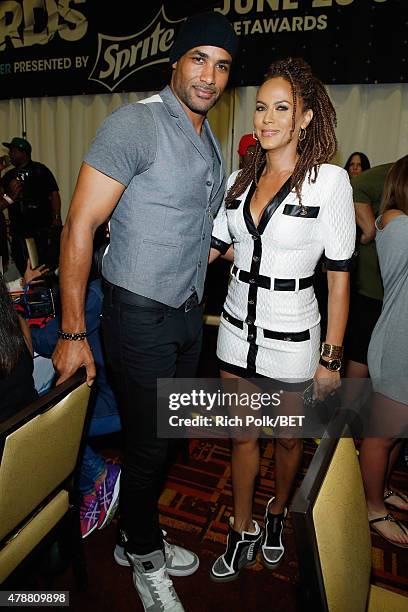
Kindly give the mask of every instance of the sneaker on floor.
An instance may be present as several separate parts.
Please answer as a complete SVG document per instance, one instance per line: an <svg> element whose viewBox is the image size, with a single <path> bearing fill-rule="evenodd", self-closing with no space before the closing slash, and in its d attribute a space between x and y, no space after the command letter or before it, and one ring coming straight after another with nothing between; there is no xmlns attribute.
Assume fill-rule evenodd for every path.
<svg viewBox="0 0 408 612"><path fill-rule="evenodd" d="M166 569L164 553L160 549L146 555L127 554L133 568L133 578L135 586L143 605L145 612L184 612L184 609L178 597L173 584Z"/></svg>
<svg viewBox="0 0 408 612"><path fill-rule="evenodd" d="M287 514L287 508L285 508L283 513L275 515L269 512L269 507L275 498L273 496L268 502L265 514L265 523L264 536L261 548L262 556L265 566L270 569L274 569L277 568L281 561L285 551L282 539L282 535L284 526L284 521Z"/></svg>
<svg viewBox="0 0 408 612"><path fill-rule="evenodd" d="M199 558L195 553L179 546L169 543L164 539L166 566L169 575L174 576L188 576L193 574L199 567ZM123 530L120 530L119 535L119 541L114 550L114 557L116 562L122 566L130 566L129 560L125 552L124 548L126 540L126 536ZM167 534L166 532L162 530L163 538L165 538Z"/></svg>
<svg viewBox="0 0 408 612"><path fill-rule="evenodd" d="M229 581L233 580L237 578L241 569L255 564L257 555L262 539L262 531L256 521L253 521L255 528L253 533L243 531L241 534L233 529L234 518L230 517L226 552L216 560L211 569L210 576L213 580L220 582Z"/></svg>
<svg viewBox="0 0 408 612"><path fill-rule="evenodd" d="M199 557L194 553L184 548L168 542L164 539L166 567L170 576L189 576L196 572L199 566Z"/></svg>
<svg viewBox="0 0 408 612"><path fill-rule="evenodd" d="M92 492L92 493L84 495L82 501L80 508L80 518L81 530L82 538L85 538L97 528L100 515L101 511L100 510L99 501L97 497L96 492Z"/></svg>
<svg viewBox="0 0 408 612"><path fill-rule="evenodd" d="M96 494L98 498L100 507L100 514L98 522L98 529L101 529L111 521L117 509L119 501L120 479L120 474L121 470L120 465L114 464L106 464L106 477L96 488Z"/></svg>

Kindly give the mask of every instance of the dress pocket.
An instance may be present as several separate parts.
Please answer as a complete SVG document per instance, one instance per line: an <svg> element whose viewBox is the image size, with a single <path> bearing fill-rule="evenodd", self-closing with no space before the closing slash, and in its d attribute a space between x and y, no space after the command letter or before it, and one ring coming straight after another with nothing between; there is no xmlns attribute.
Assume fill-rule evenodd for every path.
<svg viewBox="0 0 408 612"><path fill-rule="evenodd" d="M272 232L272 238L275 243L286 249L292 249L301 250L308 247L314 240L315 229L317 225L317 218L313 216L301 216L300 213L300 207L295 207L299 210L294 211L294 215L282 213L274 216L271 222Z"/></svg>
<svg viewBox="0 0 408 612"><path fill-rule="evenodd" d="M317 218L320 210L320 206L305 206L286 204L283 211L283 215L287 215L292 217L309 218Z"/></svg>

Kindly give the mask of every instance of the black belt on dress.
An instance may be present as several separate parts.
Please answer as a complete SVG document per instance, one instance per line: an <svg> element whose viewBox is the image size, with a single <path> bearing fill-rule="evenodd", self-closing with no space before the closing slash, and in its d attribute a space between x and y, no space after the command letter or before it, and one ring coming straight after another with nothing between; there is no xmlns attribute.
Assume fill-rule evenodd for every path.
<svg viewBox="0 0 408 612"><path fill-rule="evenodd" d="M271 330L263 329L263 334L265 338L281 340L291 342L300 342L305 341L310 339L310 333L309 329L303 331L297 332L280 332ZM244 322L230 315L224 308L222 312L223 317L230 323L239 329L243 329Z"/></svg>
<svg viewBox="0 0 408 612"><path fill-rule="evenodd" d="M241 281L251 284L255 284L260 287L270 290L273 285L273 291L295 291L297 279L284 279L272 278L262 275L251 274L250 272L238 269L235 263L232 268L232 274ZM298 286L300 291L313 285L313 275L309 277L301 278L300 277Z"/></svg>

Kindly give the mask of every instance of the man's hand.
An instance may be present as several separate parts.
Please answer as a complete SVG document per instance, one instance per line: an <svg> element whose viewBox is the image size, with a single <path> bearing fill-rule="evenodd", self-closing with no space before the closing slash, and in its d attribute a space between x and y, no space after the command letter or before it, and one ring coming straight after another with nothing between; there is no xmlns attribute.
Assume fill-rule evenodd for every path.
<svg viewBox="0 0 408 612"><path fill-rule="evenodd" d="M57 385L65 381L77 371L81 366L85 366L87 374L87 384L91 387L96 375L96 371L93 357L91 349L86 339L74 341L60 339L57 343L56 347L52 356L52 361L55 369L58 373L59 377L56 383Z"/></svg>
<svg viewBox="0 0 408 612"><path fill-rule="evenodd" d="M21 193L23 189L23 184L15 178L10 181L9 187L8 185L7 195L14 201L16 201Z"/></svg>
<svg viewBox="0 0 408 612"><path fill-rule="evenodd" d="M361 229L362 233L360 239L360 243L367 244L375 239L376 231L375 222L375 218L371 204L364 203L360 202L355 202L355 208L356 220L357 226Z"/></svg>
<svg viewBox="0 0 408 612"><path fill-rule="evenodd" d="M8 155L2 155L4 156L0 156L0 172L6 168L9 167L11 163Z"/></svg>

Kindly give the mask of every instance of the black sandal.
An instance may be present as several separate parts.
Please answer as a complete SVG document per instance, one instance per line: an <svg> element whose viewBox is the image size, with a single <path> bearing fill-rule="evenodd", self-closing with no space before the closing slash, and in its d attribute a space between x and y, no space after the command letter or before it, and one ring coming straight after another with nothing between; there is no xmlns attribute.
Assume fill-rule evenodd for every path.
<svg viewBox="0 0 408 612"><path fill-rule="evenodd" d="M392 540L385 536L378 528L374 526L376 522L377 523L385 521L396 523L399 528L400 528L404 535L408 535L408 530L403 523L396 519L390 514L377 518L369 520L369 524L372 529L385 540L391 544L398 547L404 548L408 548L408 544L399 543Z"/></svg>
<svg viewBox="0 0 408 612"><path fill-rule="evenodd" d="M390 497L394 496L400 498L404 503L408 504L408 497L403 494L399 493L401 492L391 490L387 490L384 494L384 501L385 505L391 508L396 511L401 512L408 512L408 507L407 509L401 508L387 501Z"/></svg>

